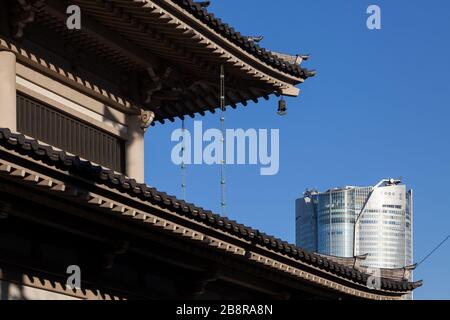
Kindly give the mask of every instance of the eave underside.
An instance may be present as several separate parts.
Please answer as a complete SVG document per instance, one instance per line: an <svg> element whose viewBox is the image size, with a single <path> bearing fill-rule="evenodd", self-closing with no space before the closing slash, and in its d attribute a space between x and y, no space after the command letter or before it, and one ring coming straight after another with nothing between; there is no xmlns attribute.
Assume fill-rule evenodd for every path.
<svg viewBox="0 0 450 320"><path fill-rule="evenodd" d="M229 50L223 45L219 44L187 22L177 19L169 12L143 2L127 1L97 1L77 0L70 3L80 5L82 11L83 23L81 31L67 31L65 5L59 1L47 0L44 5L37 8L35 21L25 28L25 40L30 35L39 42L38 32L50 31L39 45L45 46L47 37L58 39L58 54L68 60L69 68L76 67L72 70L76 74L78 66L94 70L102 61L105 76L111 85L102 89L122 98L138 108L142 107L155 112L156 120L162 122L188 116L193 117L197 114L203 115L207 112L214 113L220 104L220 92L219 72L221 64L225 66L226 74L226 105L236 109L238 104L247 105L248 101L258 102L260 98L268 99L271 94L298 94L295 85L301 83L304 79L278 71L234 47ZM218 35L214 35L218 40L223 41ZM153 79L148 73L154 73Z"/></svg>

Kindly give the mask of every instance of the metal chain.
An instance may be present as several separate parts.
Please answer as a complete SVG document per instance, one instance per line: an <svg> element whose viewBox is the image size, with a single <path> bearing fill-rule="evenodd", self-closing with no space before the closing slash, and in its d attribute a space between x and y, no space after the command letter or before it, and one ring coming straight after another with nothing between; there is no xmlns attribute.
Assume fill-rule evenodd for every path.
<svg viewBox="0 0 450 320"><path fill-rule="evenodd" d="M221 182L220 180L221 188L221 212L223 216L226 216L226 185L225 168L226 164L225 157L225 102L225 72L224 67L225 66L221 65L220 84L220 99L221 115L220 119L221 127L222 138L221 142L222 142L221 146L223 151L222 153L221 168Z"/></svg>

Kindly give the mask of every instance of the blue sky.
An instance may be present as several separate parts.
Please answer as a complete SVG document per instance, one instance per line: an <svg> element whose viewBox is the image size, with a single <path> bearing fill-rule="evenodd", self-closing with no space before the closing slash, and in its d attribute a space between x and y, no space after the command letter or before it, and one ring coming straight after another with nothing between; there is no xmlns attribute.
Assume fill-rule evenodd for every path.
<svg viewBox="0 0 450 320"><path fill-rule="evenodd" d="M319 73L301 86L301 97L288 99L288 117L276 116L277 102L276 98L226 112L226 120L228 128L280 128L280 172L275 176L260 176L258 166L228 166L227 171L227 190L228 216L233 219L294 243L295 235L295 201L308 186L320 189L346 185L372 185L386 177L402 177L409 187L415 189L414 246L415 260L419 261L450 233L450 216L448 186L450 179L450 2L446 0L419 1L347 0L283 0L279 1L257 0L213 0L210 10L245 35L265 35L261 46L286 53L311 53L311 58L305 65ZM172 131L181 126L180 121L173 124L159 125L149 130L146 139L146 183L181 197L181 180L180 169L172 164L170 156L174 144L170 140ZM416 291L415 299L450 299L450 241L415 271L415 278L425 280L424 287ZM220 213L220 168L216 166L191 166L188 170L188 201ZM380 5L382 12L382 31L369 31L366 27L366 9L371 4ZM196 119L202 120L205 128L219 127L219 114ZM191 119L186 127L193 127Z"/></svg>

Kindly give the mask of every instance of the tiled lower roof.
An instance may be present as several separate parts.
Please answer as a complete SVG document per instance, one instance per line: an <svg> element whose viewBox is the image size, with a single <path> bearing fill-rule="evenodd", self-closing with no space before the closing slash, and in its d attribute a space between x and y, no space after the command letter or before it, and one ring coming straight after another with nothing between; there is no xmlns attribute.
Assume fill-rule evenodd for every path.
<svg viewBox="0 0 450 320"><path fill-rule="evenodd" d="M237 31L231 26L220 19L215 17L213 13L208 12L208 10L192 0L170 0L177 4L193 15L196 18L236 45L268 64L277 69L295 76L305 79L309 77L314 76L315 72L302 68L296 64L290 63L254 42L250 40Z"/></svg>
<svg viewBox="0 0 450 320"><path fill-rule="evenodd" d="M251 242L255 245L259 245L273 251L290 257L312 266L331 273L339 277L364 285L366 284L369 276L354 269L332 261L325 257L310 253L284 241L211 212L176 198L146 185L138 183L132 179L108 169L95 165L90 162L38 142L37 140L27 138L22 134L12 133L8 128L0 128L0 146L40 161L48 165L65 170L82 178L104 185L171 211L182 216L192 219L211 227ZM413 282L382 279L381 284L383 290L402 292L411 291L421 286L423 281Z"/></svg>

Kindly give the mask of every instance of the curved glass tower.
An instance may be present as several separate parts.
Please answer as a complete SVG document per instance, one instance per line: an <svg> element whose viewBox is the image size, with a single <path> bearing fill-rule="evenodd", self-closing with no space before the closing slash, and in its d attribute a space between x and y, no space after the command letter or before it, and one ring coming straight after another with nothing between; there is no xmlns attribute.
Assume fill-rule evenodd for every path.
<svg viewBox="0 0 450 320"><path fill-rule="evenodd" d="M399 180L383 180L374 187L348 187L329 190L325 192L309 191L305 192L304 197L298 200L296 208L297 245L307 250L337 257L352 257L367 254L367 258L362 265L369 267L394 269L412 265L412 191L407 191L406 187Z"/></svg>

